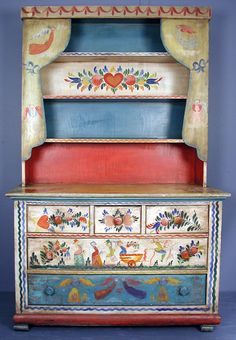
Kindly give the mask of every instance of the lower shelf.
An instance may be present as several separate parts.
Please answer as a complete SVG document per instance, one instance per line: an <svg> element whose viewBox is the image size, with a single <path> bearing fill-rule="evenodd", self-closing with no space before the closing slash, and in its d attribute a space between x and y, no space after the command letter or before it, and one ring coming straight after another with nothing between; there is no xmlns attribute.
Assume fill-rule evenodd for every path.
<svg viewBox="0 0 236 340"><path fill-rule="evenodd" d="M45 314L31 314L25 315L15 315L13 319L16 324L48 325L73 326L152 326L197 325L215 325L220 324L221 320L219 314L191 314L187 315L181 314L176 315L176 314L157 315L149 314L119 314L115 315L83 314L78 315L70 314L65 315Z"/></svg>

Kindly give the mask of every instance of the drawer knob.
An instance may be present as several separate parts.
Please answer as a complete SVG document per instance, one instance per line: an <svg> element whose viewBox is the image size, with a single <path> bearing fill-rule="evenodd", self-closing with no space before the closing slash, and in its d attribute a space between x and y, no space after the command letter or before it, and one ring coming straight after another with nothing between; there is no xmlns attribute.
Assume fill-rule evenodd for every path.
<svg viewBox="0 0 236 340"><path fill-rule="evenodd" d="M191 294L190 293L190 288L183 286L179 288L179 295L184 296Z"/></svg>
<svg viewBox="0 0 236 340"><path fill-rule="evenodd" d="M55 289L52 287L49 286L45 288L44 291L45 295L50 296L54 295L55 293Z"/></svg>

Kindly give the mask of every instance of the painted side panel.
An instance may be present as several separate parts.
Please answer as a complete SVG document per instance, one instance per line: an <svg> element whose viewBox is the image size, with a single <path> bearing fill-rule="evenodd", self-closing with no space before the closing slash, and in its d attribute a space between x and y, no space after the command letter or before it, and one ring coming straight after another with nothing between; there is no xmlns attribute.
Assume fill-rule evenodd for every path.
<svg viewBox="0 0 236 340"><path fill-rule="evenodd" d="M206 301L205 291L206 287L206 275L108 275L42 275L30 274L28 280L29 289L28 301L29 305L41 305L78 306L151 306L155 305L163 306L204 305ZM63 312L62 306L60 311Z"/></svg>
<svg viewBox="0 0 236 340"><path fill-rule="evenodd" d="M126 100L117 102L111 101L88 101L84 100L78 101L63 101L45 100L45 106L47 129L47 138L109 138L113 139L118 138L126 138L130 139L135 138L141 139L156 138L182 138L182 128L185 106L185 100L171 101L128 101Z"/></svg>
<svg viewBox="0 0 236 340"><path fill-rule="evenodd" d="M81 19L77 20L72 20L72 27L71 38L65 52L73 51L90 52L156 52L154 51L164 52L165 50L160 37L160 20L156 19L149 20L107 19Z"/></svg>
<svg viewBox="0 0 236 340"><path fill-rule="evenodd" d="M126 270L130 269L139 271L143 269L157 270L162 269L176 269L180 268L203 269L207 268L207 238L166 238L162 239L158 238L129 238L112 238L107 235L104 237L79 237L74 239L70 238L28 238L28 267L35 269L58 269L62 270L67 269L83 269L90 270L94 269L107 270Z"/></svg>
<svg viewBox="0 0 236 340"><path fill-rule="evenodd" d="M189 147L183 144L79 144L47 143L39 147L33 149L32 156L26 163L26 183L87 183L128 184L151 183L177 183L195 184L195 164L202 164L197 159L195 149Z"/></svg>

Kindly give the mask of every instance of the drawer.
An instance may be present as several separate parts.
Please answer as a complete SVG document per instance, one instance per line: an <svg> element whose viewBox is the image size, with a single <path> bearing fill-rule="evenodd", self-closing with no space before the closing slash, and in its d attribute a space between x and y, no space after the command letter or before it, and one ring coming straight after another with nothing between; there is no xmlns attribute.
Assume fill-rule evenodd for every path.
<svg viewBox="0 0 236 340"><path fill-rule="evenodd" d="M90 219L90 206L64 205L33 205L27 204L27 228L28 232L41 233L53 232L58 233L89 233Z"/></svg>
<svg viewBox="0 0 236 340"><path fill-rule="evenodd" d="M165 206L157 205L155 206L147 206L146 209L146 222L145 222L147 234L158 233L184 233L189 232L193 233L206 232L208 231L209 217L209 205L173 205Z"/></svg>
<svg viewBox="0 0 236 340"><path fill-rule="evenodd" d="M144 237L120 238L112 237L114 238L92 237L85 236L78 239L66 238L36 238L30 237L27 239L28 245L28 268L35 269L39 268L42 269L75 269L80 268L86 270L95 269L110 270L127 270L127 268L134 270L146 269L155 270L161 269L196 268L207 268L207 238L157 238Z"/></svg>
<svg viewBox="0 0 236 340"><path fill-rule="evenodd" d="M29 274L28 279L28 305L80 306L155 306L162 305L171 306L206 305L206 275L110 275L49 275Z"/></svg>
<svg viewBox="0 0 236 340"><path fill-rule="evenodd" d="M109 234L122 234L126 233L133 234L141 234L141 206L95 206L95 233L98 234L106 233Z"/></svg>

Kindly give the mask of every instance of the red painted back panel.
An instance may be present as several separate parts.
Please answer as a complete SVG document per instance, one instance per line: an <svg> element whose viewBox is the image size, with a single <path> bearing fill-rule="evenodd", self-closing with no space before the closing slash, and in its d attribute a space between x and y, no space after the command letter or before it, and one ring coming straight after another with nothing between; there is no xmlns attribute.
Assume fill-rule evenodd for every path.
<svg viewBox="0 0 236 340"><path fill-rule="evenodd" d="M196 169L196 167L202 167L202 162L198 160L194 149L183 144L84 144L44 143L46 144L33 149L32 156L26 163L26 183L79 183L124 184L159 183L185 183L192 184L196 183L196 173L200 173Z"/></svg>

